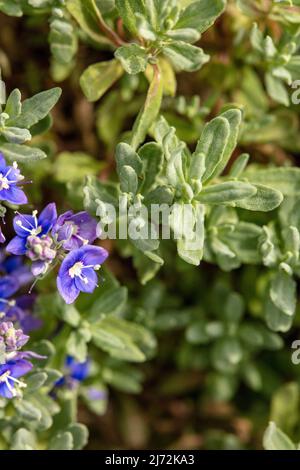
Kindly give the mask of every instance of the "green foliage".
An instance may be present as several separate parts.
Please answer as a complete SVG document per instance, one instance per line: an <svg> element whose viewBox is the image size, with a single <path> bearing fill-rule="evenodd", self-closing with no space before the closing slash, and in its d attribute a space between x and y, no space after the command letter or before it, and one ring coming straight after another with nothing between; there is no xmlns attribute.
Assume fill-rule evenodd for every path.
<svg viewBox="0 0 300 470"><path fill-rule="evenodd" d="M31 140L33 135L45 132L45 128L43 124L49 117L49 113L57 102L61 94L61 88L54 88L38 94L21 102L21 92L17 89L12 91L8 98L4 109L1 108L0 121L0 149L5 155L8 160L12 162L15 161L25 163L35 160L46 158L46 154L41 149L22 144Z"/></svg>

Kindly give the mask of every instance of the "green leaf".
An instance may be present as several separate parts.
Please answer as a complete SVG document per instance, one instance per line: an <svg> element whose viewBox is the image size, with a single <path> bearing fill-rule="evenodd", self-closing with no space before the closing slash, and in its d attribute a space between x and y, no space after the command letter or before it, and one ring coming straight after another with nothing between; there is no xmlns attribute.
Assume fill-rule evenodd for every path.
<svg viewBox="0 0 300 470"><path fill-rule="evenodd" d="M163 81L161 75L160 69L156 66L154 75L148 91L145 103L138 116L134 124L132 132L131 142L131 146L136 150L139 146L144 140L151 126L157 117L159 113L162 99L163 89Z"/></svg>
<svg viewBox="0 0 300 470"><path fill-rule="evenodd" d="M244 200L236 202L236 207L237 207L253 211L260 211L267 212L273 210L279 206L283 200L283 196L281 192L263 185L259 185L255 184L257 185L253 185L257 190L256 194Z"/></svg>
<svg viewBox="0 0 300 470"><path fill-rule="evenodd" d="M126 305L127 299L127 289L124 287L115 287L103 293L100 296L92 305L88 315L86 318L88 322L93 323L97 321L106 315L116 315L122 312Z"/></svg>
<svg viewBox="0 0 300 470"><path fill-rule="evenodd" d="M44 372L37 372L31 375L26 379L27 387L26 392L31 392L38 389L44 385L47 380L48 377L46 372L42 371Z"/></svg>
<svg viewBox="0 0 300 470"><path fill-rule="evenodd" d="M12 16L21 17L23 14L22 7L20 4L19 0L0 0L0 11L7 15Z"/></svg>
<svg viewBox="0 0 300 470"><path fill-rule="evenodd" d="M20 115L22 106L21 101L21 93L19 89L14 89L10 94L7 100L5 108L5 112L10 118L11 119L18 117Z"/></svg>
<svg viewBox="0 0 300 470"><path fill-rule="evenodd" d="M56 180L63 183L67 183L71 181L77 182L81 182L84 177L90 175L92 176L98 174L104 164L100 161L96 160L91 156L85 153L81 152L61 152L57 157L53 165L53 171L55 175Z"/></svg>
<svg viewBox="0 0 300 470"><path fill-rule="evenodd" d="M223 373L230 372L234 372L242 360L243 358L243 351L240 342L237 338L233 337L224 336L217 340L214 344L212 350L211 357L212 363L216 370Z"/></svg>
<svg viewBox="0 0 300 470"><path fill-rule="evenodd" d="M192 208L182 204L175 204L171 212L169 221L172 229L177 240L177 246L178 254L185 262L198 266L203 256L204 236L204 218L205 210L202 204L197 203Z"/></svg>
<svg viewBox="0 0 300 470"><path fill-rule="evenodd" d="M288 316L293 316L295 312L297 299L296 296L296 283L293 278L282 269L275 275L271 283L270 295L271 299L275 306Z"/></svg>
<svg viewBox="0 0 300 470"><path fill-rule="evenodd" d="M221 183L208 186L203 189L196 199L205 204L224 204L244 199L255 195L257 191L256 187L251 184L245 182L237 181L230 181Z"/></svg>
<svg viewBox="0 0 300 470"><path fill-rule="evenodd" d="M137 175L135 171L132 167L126 165L121 168L119 175L120 181L120 187L122 192L127 193L136 194L138 186L138 179Z"/></svg>
<svg viewBox="0 0 300 470"><path fill-rule="evenodd" d="M34 434L27 429L23 428L20 428L13 434L12 439L11 446L11 450L35 450L36 448L36 440Z"/></svg>
<svg viewBox="0 0 300 470"><path fill-rule="evenodd" d="M136 44L131 44L127 46L123 46L117 49L115 53L115 58L119 60L127 73L134 75L145 71L147 66L147 62L148 58L146 50L142 47Z"/></svg>
<svg viewBox="0 0 300 470"><path fill-rule="evenodd" d="M87 343L86 339L84 335L83 336L80 329L77 331L72 331L66 343L66 349L69 355L73 357L79 362L81 363L85 361L87 357Z"/></svg>
<svg viewBox="0 0 300 470"><path fill-rule="evenodd" d="M92 102L100 99L109 88L122 76L123 72L123 68L119 61L115 60L110 61L97 63L90 66L84 71L80 78L80 84L83 91L88 100Z"/></svg>
<svg viewBox="0 0 300 470"><path fill-rule="evenodd" d="M30 127L30 132L32 136L32 137L43 134L49 130L51 128L53 120L52 122L52 119L51 114L48 114L48 115L36 124Z"/></svg>
<svg viewBox="0 0 300 470"><path fill-rule="evenodd" d="M12 162L29 163L33 161L40 160L46 158L47 156L43 151L37 148L24 145L15 144L9 143L0 143L0 149L3 153L8 161Z"/></svg>
<svg viewBox="0 0 300 470"><path fill-rule="evenodd" d="M242 154L235 160L230 169L230 173L229 173L232 178L237 177L237 178L242 174L246 167L249 160L250 155L245 153L243 154Z"/></svg>
<svg viewBox="0 0 300 470"><path fill-rule="evenodd" d="M108 39L101 33L97 16L94 5L93 0L68 0L66 5L68 10L78 23L82 29L91 39L97 43L105 45L110 45L111 43L109 39Z"/></svg>
<svg viewBox="0 0 300 470"><path fill-rule="evenodd" d="M8 142L16 144L21 144L27 141L30 141L32 136L30 132L26 129L22 129L17 127L3 127L5 128L0 128L0 135L2 135Z"/></svg>
<svg viewBox="0 0 300 470"><path fill-rule="evenodd" d="M49 36L50 48L55 60L62 64L69 64L72 60L77 51L77 37L75 29L73 27L72 23L68 21L64 18L56 18L50 22L50 31Z"/></svg>
<svg viewBox="0 0 300 470"><path fill-rule="evenodd" d="M116 206L118 201L118 190L115 184L100 181L94 177L88 177L86 185L84 187L84 206L86 210L95 215L97 214L98 204L99 201L110 204Z"/></svg>
<svg viewBox="0 0 300 470"><path fill-rule="evenodd" d="M270 419L284 432L289 434L293 434L298 421L299 397L299 386L296 382L291 382L280 387L275 393L272 398Z"/></svg>
<svg viewBox="0 0 300 470"><path fill-rule="evenodd" d="M219 116L226 119L228 123L230 128L230 132L229 137L226 144L222 158L219 162L214 171L211 177L214 177L220 175L226 167L229 160L235 147L236 147L241 123L242 119L242 114L239 109L233 108L235 109L230 109L223 113Z"/></svg>
<svg viewBox="0 0 300 470"><path fill-rule="evenodd" d="M69 432L63 432L59 433L51 439L48 448L48 450L72 450L74 442L72 433L68 431Z"/></svg>
<svg viewBox="0 0 300 470"><path fill-rule="evenodd" d="M296 450L296 447L286 434L279 429L274 422L270 422L268 427L264 435L263 441L263 445L265 450Z"/></svg>
<svg viewBox="0 0 300 470"><path fill-rule="evenodd" d="M22 399L21 401L17 402L15 402L15 408L17 409L18 413L22 420L33 422L40 421L41 417L41 411L37 408L29 401Z"/></svg>
<svg viewBox="0 0 300 470"><path fill-rule="evenodd" d="M163 52L171 61L177 70L182 71L180 70L188 71L192 72L200 69L203 65L209 61L210 56L204 53L202 49L182 41L174 41L169 45L164 47Z"/></svg>
<svg viewBox="0 0 300 470"><path fill-rule="evenodd" d="M91 326L93 336L93 340L96 345L114 357L124 361L143 362L146 358L145 354L148 350L152 350L156 344L152 334L143 327L129 322L122 319L110 316L105 318Z"/></svg>
<svg viewBox="0 0 300 470"><path fill-rule="evenodd" d="M80 450L87 445L88 441L88 429L83 424L75 423L70 425L69 425L66 431L72 434L73 440L73 450Z"/></svg>
<svg viewBox="0 0 300 470"><path fill-rule="evenodd" d="M162 169L163 159L163 152L161 146L153 142L149 142L151 143L147 143L139 149L139 157L141 158L143 167L143 175L142 192L144 193L148 192L152 188L159 176Z"/></svg>
<svg viewBox="0 0 300 470"><path fill-rule="evenodd" d="M300 168L277 167L279 168L254 169L250 168L245 171L242 176L243 178L245 177L250 182L254 184L261 184L272 188L280 192L285 196L292 196L300 194Z"/></svg>
<svg viewBox="0 0 300 470"><path fill-rule="evenodd" d="M135 171L138 176L140 176L143 166L143 164L140 157L130 145L126 143L118 143L116 150L116 157L117 171L119 174L124 166L129 166Z"/></svg>
<svg viewBox="0 0 300 470"><path fill-rule="evenodd" d="M128 30L131 33L135 36L139 35L138 34L137 26L136 13L140 13L141 15L145 14L145 7L144 0L116 0L116 6L123 21L125 26Z"/></svg>
<svg viewBox="0 0 300 470"><path fill-rule="evenodd" d="M285 313L275 305L270 298L267 298L265 305L265 311L264 311L266 322L269 328L274 331L279 332L287 332L291 328L293 321L293 316L288 315Z"/></svg>
<svg viewBox="0 0 300 470"><path fill-rule="evenodd" d="M228 121L222 117L217 117L209 122L205 125L195 151L195 156L203 154L205 155L205 170L201 180L205 181L208 180L213 174L218 164L223 159L224 150L228 140L230 132L230 127Z"/></svg>
<svg viewBox="0 0 300 470"><path fill-rule="evenodd" d="M191 28L195 29L200 33L202 33L208 29L215 21L219 15L225 10L226 0L201 0L199 1L195 1L188 6L183 11L180 16L175 28Z"/></svg>
<svg viewBox="0 0 300 470"><path fill-rule="evenodd" d="M46 91L37 94L30 98L25 100L22 104L22 108L21 113L17 118L9 119L6 123L7 127L9 125L17 127L25 128L29 128L37 123L47 116L51 110L55 105L59 99L62 91L61 88L56 87Z"/></svg>
<svg viewBox="0 0 300 470"><path fill-rule="evenodd" d="M269 73L268 72L265 76L265 80L267 91L270 97L275 101L284 105L288 107L290 103L289 95L284 85L280 79L275 77Z"/></svg>

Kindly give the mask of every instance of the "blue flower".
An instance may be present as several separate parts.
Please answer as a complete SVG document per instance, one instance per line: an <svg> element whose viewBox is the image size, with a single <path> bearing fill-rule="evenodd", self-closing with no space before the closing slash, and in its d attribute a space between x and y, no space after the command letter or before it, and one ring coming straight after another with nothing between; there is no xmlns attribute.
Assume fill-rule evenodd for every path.
<svg viewBox="0 0 300 470"><path fill-rule="evenodd" d="M53 228L52 233L56 238L58 242L62 242L62 246L65 250L70 251L77 249L84 245L93 243L97 237L97 221L84 211L74 214L73 211L68 211L58 217L57 221Z"/></svg>
<svg viewBox="0 0 300 470"><path fill-rule="evenodd" d="M0 273L7 274L11 276L16 278L18 282L20 287L28 284L32 282L34 278L29 267L24 264L24 260L22 256L9 256L5 255L5 251L3 249L0 253Z"/></svg>
<svg viewBox="0 0 300 470"><path fill-rule="evenodd" d="M61 295L67 304L73 303L79 295L80 291L88 293L92 293L97 285L97 276L96 272L101 266L108 256L108 252L104 249L100 247L88 245L82 247L69 253L63 261L57 278L57 286Z"/></svg>
<svg viewBox="0 0 300 470"><path fill-rule="evenodd" d="M22 214L18 214L13 220L14 229L17 235L11 240L6 249L9 252L16 255L23 255L27 253L28 248L28 238L33 237L43 238L51 230L57 219L57 213L55 203L49 203L38 217L37 215L37 211L33 211L32 215Z"/></svg>
<svg viewBox="0 0 300 470"><path fill-rule="evenodd" d="M0 201L6 201L13 204L20 205L28 203L27 198L23 190L18 187L19 183L25 178L21 175L16 162L13 163L13 166L7 166L6 162L2 153L0 153Z"/></svg>
<svg viewBox="0 0 300 470"><path fill-rule="evenodd" d="M69 371L69 373L70 377L78 381L83 381L88 377L90 370L90 362L91 361L87 360L86 361L81 363L75 360L75 358L71 356L67 356L66 362L66 366Z"/></svg>
<svg viewBox="0 0 300 470"><path fill-rule="evenodd" d="M41 319L36 317L32 315L30 311L35 301L35 296L31 294L25 294L18 297L12 300L8 301L7 308L5 312L4 320L9 321L17 322L20 326L22 328L23 332L27 334L33 330L36 330L41 327L43 323Z"/></svg>
<svg viewBox="0 0 300 470"><path fill-rule="evenodd" d="M33 366L29 361L22 359L17 358L6 363L0 366L0 396L7 398L12 398L21 395L21 388L23 388L27 385L22 382L17 379L23 376L31 370Z"/></svg>
<svg viewBox="0 0 300 470"><path fill-rule="evenodd" d="M20 286L18 281L15 277L9 276L5 276L1 278L0 279L0 318L5 316L6 313L9 308L15 304L15 302L14 301L10 301L9 298L16 293Z"/></svg>
<svg viewBox="0 0 300 470"><path fill-rule="evenodd" d="M67 356L65 363L65 367L66 371L63 377L58 380L55 385L59 387L66 385L70 388L77 387L78 383L84 381L88 376L90 372L90 360L88 359L83 362L78 362L75 358L71 356Z"/></svg>

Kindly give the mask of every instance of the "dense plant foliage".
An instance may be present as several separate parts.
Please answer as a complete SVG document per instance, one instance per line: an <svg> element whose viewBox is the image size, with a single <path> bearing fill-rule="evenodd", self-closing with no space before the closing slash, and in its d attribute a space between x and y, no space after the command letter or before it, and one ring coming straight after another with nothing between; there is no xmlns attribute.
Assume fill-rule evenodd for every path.
<svg viewBox="0 0 300 470"><path fill-rule="evenodd" d="M154 448L255 449L298 449L300 440L300 349L297 283L300 273L300 170L296 164L300 150L299 127L300 45L300 1L293 0L0 0L0 107L0 212L2 219L0 265L0 449Z"/></svg>

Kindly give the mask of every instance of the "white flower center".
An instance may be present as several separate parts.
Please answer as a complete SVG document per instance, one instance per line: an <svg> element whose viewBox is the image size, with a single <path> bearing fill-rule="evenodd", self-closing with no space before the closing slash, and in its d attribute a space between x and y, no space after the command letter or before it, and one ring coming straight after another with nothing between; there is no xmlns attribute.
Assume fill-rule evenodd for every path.
<svg viewBox="0 0 300 470"><path fill-rule="evenodd" d="M0 383L5 383L7 387L11 393L13 397L20 396L20 392L19 390L12 387L9 381L10 380L16 384L19 388L25 388L27 385L23 382L22 382L15 378L10 375L12 373L9 370L0 376Z"/></svg>
<svg viewBox="0 0 300 470"><path fill-rule="evenodd" d="M82 262L78 261L80 262L76 262L68 271L69 274L72 279L74 279L74 277L78 277L85 283L83 284L87 284L90 282L89 281L88 277L83 274L82 271L85 269L93 268L95 271L99 269L102 266L98 265L89 265L85 266Z"/></svg>
<svg viewBox="0 0 300 470"><path fill-rule="evenodd" d="M5 176L1 173L0 174L0 190L7 189L9 189L9 183L7 177Z"/></svg>
<svg viewBox="0 0 300 470"><path fill-rule="evenodd" d="M82 270L84 266L82 262L76 262L69 270L69 274L71 278L74 278L76 276L81 277Z"/></svg>

